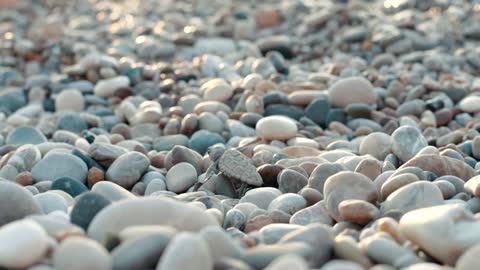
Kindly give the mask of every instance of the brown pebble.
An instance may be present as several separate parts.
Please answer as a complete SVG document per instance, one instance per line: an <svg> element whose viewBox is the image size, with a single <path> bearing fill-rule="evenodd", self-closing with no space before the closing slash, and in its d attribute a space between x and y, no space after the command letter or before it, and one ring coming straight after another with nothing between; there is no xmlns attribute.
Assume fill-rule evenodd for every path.
<svg viewBox="0 0 480 270"><path fill-rule="evenodd" d="M250 232L259 230L265 226L273 223L274 222L272 218L270 216L264 215L258 215L252 219L248 220L245 226L244 232L246 233L250 233Z"/></svg>
<svg viewBox="0 0 480 270"><path fill-rule="evenodd" d="M313 188L305 187L299 192L299 196L300 195L306 199L307 203L307 207L310 206L311 206L317 203L323 199L323 195L317 190Z"/></svg>
<svg viewBox="0 0 480 270"><path fill-rule="evenodd" d="M389 178L385 181L381 187L381 195L383 199L385 199L392 193L401 187L414 182L419 181L418 177L414 174L410 173L402 173L404 174L397 175L391 178Z"/></svg>
<svg viewBox="0 0 480 270"><path fill-rule="evenodd" d="M30 172L26 171L24 172L22 172L16 175L15 179L16 183L17 183L23 186L28 186L33 184L33 180L32 175Z"/></svg>
<svg viewBox="0 0 480 270"><path fill-rule="evenodd" d="M363 225L378 217L380 212L377 207L370 203L366 201L360 200L344 200L339 204L338 209L341 216L343 220L352 222Z"/></svg>
<svg viewBox="0 0 480 270"><path fill-rule="evenodd" d="M88 187L91 188L98 182L105 180L105 175L103 171L98 168L94 167L93 167L89 169L87 179Z"/></svg>
<svg viewBox="0 0 480 270"><path fill-rule="evenodd" d="M282 20L281 16L278 11L272 9L268 9L266 10L260 10L255 13L255 19L256 23L259 28L264 28L277 26L281 21Z"/></svg>
<svg viewBox="0 0 480 270"><path fill-rule="evenodd" d="M285 167L278 165L266 164L261 166L256 169L258 173L259 173L263 180L263 185L261 186L268 187L273 187L278 188L277 176L284 168Z"/></svg>
<svg viewBox="0 0 480 270"><path fill-rule="evenodd" d="M157 168L164 168L165 157L167 153L168 152L160 152L160 153L153 155L150 159L151 165Z"/></svg>

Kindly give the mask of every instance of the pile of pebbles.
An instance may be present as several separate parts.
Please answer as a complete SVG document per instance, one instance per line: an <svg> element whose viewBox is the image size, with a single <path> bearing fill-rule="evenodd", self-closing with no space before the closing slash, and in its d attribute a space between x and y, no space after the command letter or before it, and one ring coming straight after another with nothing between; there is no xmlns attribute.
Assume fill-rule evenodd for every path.
<svg viewBox="0 0 480 270"><path fill-rule="evenodd" d="M457 0L243 1L203 0L189 1L11 0L0 3L0 269L54 270L114 269L201 270L313 269L332 270L469 270L478 268L480 248L480 44L480 1ZM212 149L225 148L221 156L214 156Z"/></svg>

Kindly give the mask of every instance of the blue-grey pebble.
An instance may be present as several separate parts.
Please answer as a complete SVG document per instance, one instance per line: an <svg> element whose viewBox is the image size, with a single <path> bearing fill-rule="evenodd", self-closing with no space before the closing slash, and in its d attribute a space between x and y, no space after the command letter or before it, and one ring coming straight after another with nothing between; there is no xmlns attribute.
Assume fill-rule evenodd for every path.
<svg viewBox="0 0 480 270"><path fill-rule="evenodd" d="M220 143L225 143L225 139L221 136L218 134L205 130L199 130L194 133L190 139L189 146L192 149L203 155L207 152L208 148L209 147L215 144Z"/></svg>
<svg viewBox="0 0 480 270"><path fill-rule="evenodd" d="M47 142L47 139L44 134L39 131L38 129L31 127L20 127L11 131L8 135L6 139L6 143L9 144L15 145L32 144L39 144L45 142Z"/></svg>
<svg viewBox="0 0 480 270"><path fill-rule="evenodd" d="M95 192L88 192L83 194L79 197L70 214L70 217L72 224L75 224L81 227L86 231L87 231L89 225L98 212L100 211L112 202L106 198L102 195Z"/></svg>

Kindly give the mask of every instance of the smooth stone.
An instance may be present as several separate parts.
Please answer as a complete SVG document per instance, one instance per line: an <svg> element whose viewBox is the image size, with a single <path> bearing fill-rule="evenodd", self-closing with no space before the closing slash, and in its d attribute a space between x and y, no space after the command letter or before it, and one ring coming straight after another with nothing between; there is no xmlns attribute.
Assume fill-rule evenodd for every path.
<svg viewBox="0 0 480 270"><path fill-rule="evenodd" d="M272 223L261 228L259 231L260 238L262 242L263 243L268 245L277 243L283 236L302 227L302 226L291 224L276 223Z"/></svg>
<svg viewBox="0 0 480 270"><path fill-rule="evenodd" d="M123 154L127 153L127 150L121 147L114 145L113 145L106 143L96 143L98 142L91 144L89 149L88 151L88 155L103 166L108 167L120 156Z"/></svg>
<svg viewBox="0 0 480 270"><path fill-rule="evenodd" d="M98 81L93 90L95 95L101 97L110 97L114 95L117 90L121 88L125 88L129 86L130 82L129 78L126 76L118 76L116 77L115 77Z"/></svg>
<svg viewBox="0 0 480 270"><path fill-rule="evenodd" d="M49 239L47 234L43 228L35 222L31 220L19 220L0 227L0 266L12 269L24 269L33 265L41 261L48 251L49 245Z"/></svg>
<svg viewBox="0 0 480 270"><path fill-rule="evenodd" d="M376 177L382 173L382 169L381 164L378 160L371 158L366 158L359 162L354 171L358 173L360 173L370 178L372 181L376 179Z"/></svg>
<svg viewBox="0 0 480 270"><path fill-rule="evenodd" d="M244 251L240 244L238 242L232 241L233 239L222 229L218 227L206 227L199 232L199 236L203 238L206 242L209 248L210 253L213 261L215 262L220 261L223 257L234 258L241 258Z"/></svg>
<svg viewBox="0 0 480 270"><path fill-rule="evenodd" d="M225 215L225 217L223 223L223 228L227 229L232 227L240 229L243 229L247 220L247 218L243 212L237 209L230 209Z"/></svg>
<svg viewBox="0 0 480 270"><path fill-rule="evenodd" d="M416 209L439 205L443 203L443 196L439 188L434 184L430 182L426 181L418 181L404 186L391 193L386 200L382 203L381 208L382 213L386 213L390 211L397 211L403 214Z"/></svg>
<svg viewBox="0 0 480 270"><path fill-rule="evenodd" d="M1 94L0 95L0 111L3 112L11 113L23 107L27 104L27 98L23 89L15 87L4 87Z"/></svg>
<svg viewBox="0 0 480 270"><path fill-rule="evenodd" d="M247 191L245 195L241 198L240 199L239 203L251 203L262 209L263 209L267 210L271 202L276 198L281 195L283 194L277 189L266 187L260 187L262 188L258 188Z"/></svg>
<svg viewBox="0 0 480 270"><path fill-rule="evenodd" d="M198 174L202 174L204 169L203 168L203 159L201 155L197 152L193 150L183 146L176 145L171 151L169 151L165 157L165 168L168 170L176 164L183 162L189 163L196 168Z"/></svg>
<svg viewBox="0 0 480 270"><path fill-rule="evenodd" d="M95 216L88 229L88 235L93 239L100 242L104 242L109 234L119 232L127 227L137 225L168 225L173 226L180 231L197 231L207 226L218 226L218 223L213 216L209 215L199 208L185 203L168 198L155 197L155 198L150 197L148 198L140 198L133 200L126 200L117 202L106 207ZM129 216L124 214L129 212Z"/></svg>
<svg viewBox="0 0 480 270"><path fill-rule="evenodd" d="M299 158L311 156L316 156L322 153L321 151L317 149L318 145L314 146L316 147L298 145L294 145L292 146L288 146L282 149L282 153L288 156L293 157L297 157ZM292 138L286 143L294 141L298 138Z"/></svg>
<svg viewBox="0 0 480 270"><path fill-rule="evenodd" d="M476 113L480 111L480 105L479 107L480 100L480 96L475 95L471 95L464 98L458 103L458 106L462 111L470 113Z"/></svg>
<svg viewBox="0 0 480 270"><path fill-rule="evenodd" d="M307 202L306 202L305 198L300 195L293 193L287 193L282 195L281 195L274 199L269 205L267 210L270 212L275 211L273 210L278 210L282 211L291 215L307 206Z"/></svg>
<svg viewBox="0 0 480 270"><path fill-rule="evenodd" d="M362 155L371 155L379 160L384 160L390 152L392 141L392 137L387 134L379 132L374 132L366 136L361 142L359 148L359 153Z"/></svg>
<svg viewBox="0 0 480 270"><path fill-rule="evenodd" d="M391 137L392 141L391 151L403 162L406 162L416 155L420 150L428 145L427 141L423 136L419 129L409 126L403 126L395 130Z"/></svg>
<svg viewBox="0 0 480 270"><path fill-rule="evenodd" d="M53 264L56 270L71 270L90 269L107 270L112 268L112 260L107 250L97 242L84 237L70 237L61 242L61 243L55 250L53 254Z"/></svg>
<svg viewBox="0 0 480 270"><path fill-rule="evenodd" d="M168 190L176 193L180 193L185 191L194 184L197 180L197 173L195 167L188 163L183 162L175 165L167 172L166 179L166 185Z"/></svg>
<svg viewBox="0 0 480 270"><path fill-rule="evenodd" d="M255 210L259 209L257 206L251 203L239 203L235 205L233 209L237 209L243 213L246 217L250 217L250 216Z"/></svg>
<svg viewBox="0 0 480 270"><path fill-rule="evenodd" d="M300 242L309 244L313 249L317 251L314 256L310 258L309 265L313 267L320 267L330 259L332 255L334 239L334 235L332 230L329 226L322 224L311 224L304 227L291 232L282 237L278 243L278 244L282 244Z"/></svg>
<svg viewBox="0 0 480 270"><path fill-rule="evenodd" d="M257 136L258 136L266 140L276 140L285 141L295 137L297 131L297 127L295 123L291 120L286 117L282 116L269 116L264 118L257 122L256 129Z"/></svg>
<svg viewBox="0 0 480 270"><path fill-rule="evenodd" d="M251 266L255 269L263 269L269 265L273 261L278 258L287 254L294 254L299 256L305 259L307 259L314 255L312 248L308 244L300 242L295 242L293 243L284 244L264 245L259 245L249 249L246 251L243 260L245 261Z"/></svg>
<svg viewBox="0 0 480 270"><path fill-rule="evenodd" d="M333 225L333 220L326 209L324 201L321 201L313 205L302 209L298 211L292 215L289 221L290 224L301 225L306 225L314 223L317 223L329 225Z"/></svg>
<svg viewBox="0 0 480 270"><path fill-rule="evenodd" d="M57 152L53 153L53 152L47 155L41 160L33 166L32 171L31 170L33 179L37 182L42 181L52 181L61 177L67 176L72 178L82 183L85 183L88 173L88 169L85 163L79 158L73 155L64 153Z"/></svg>
<svg viewBox="0 0 480 270"><path fill-rule="evenodd" d="M87 231L89 225L93 219L100 211L111 203L107 198L95 192L87 192L78 197L77 201L74 205L70 213L70 219L71 223L79 226Z"/></svg>
<svg viewBox="0 0 480 270"><path fill-rule="evenodd" d="M201 130L205 130L214 133L221 133L224 127L224 125L220 119L214 114L210 112L205 112L201 114L200 114L198 118L198 128Z"/></svg>
<svg viewBox="0 0 480 270"><path fill-rule="evenodd" d="M245 234L246 233L257 231L268 225L272 224L274 222L272 218L271 217L267 215L267 211L258 209L250 216L248 218L250 219L246 222L244 230Z"/></svg>
<svg viewBox="0 0 480 270"><path fill-rule="evenodd" d="M146 196L150 195L155 192L159 191L163 191L167 190L166 184L165 180L161 179L152 179L147 185L144 194ZM138 182L141 183L145 183L143 182Z"/></svg>
<svg viewBox="0 0 480 270"><path fill-rule="evenodd" d="M327 98L323 97L324 98L318 98L312 101L305 109L305 115L317 124L323 127L326 125L326 118L330 109L330 105Z"/></svg>
<svg viewBox="0 0 480 270"><path fill-rule="evenodd" d="M84 130L88 129L88 125L84 118L82 118L78 113L68 112L64 112L58 119L56 125L56 129L59 130L66 130L75 133L80 133Z"/></svg>
<svg viewBox="0 0 480 270"><path fill-rule="evenodd" d="M222 111L228 114L232 111L230 107L227 105L223 103L216 101L203 101L194 106L193 112L198 115L199 115L204 112L208 112L215 113L219 111Z"/></svg>
<svg viewBox="0 0 480 270"><path fill-rule="evenodd" d="M293 105L279 104L272 104L265 107L264 115L267 116L282 116L293 119L298 121L300 119L304 116L304 111L302 107L297 106Z"/></svg>
<svg viewBox="0 0 480 270"><path fill-rule="evenodd" d="M372 204L368 202L360 200L344 200L339 204L338 208L341 218L346 221L358 224L364 225L375 219L379 217L380 213L379 209Z"/></svg>
<svg viewBox="0 0 480 270"><path fill-rule="evenodd" d="M61 190L67 193L73 197L75 197L83 193L88 191L88 189L85 185L78 181L70 177L66 176L67 177L61 177L53 181L51 186L51 190Z"/></svg>
<svg viewBox="0 0 480 270"><path fill-rule="evenodd" d="M325 183L323 192L327 209L334 219L341 222L343 220L339 212L338 207L341 202L348 199L352 199L363 200L371 203L375 203L379 196L377 189L371 180L365 176L361 174L353 172L340 172L329 177Z"/></svg>
<svg viewBox="0 0 480 270"><path fill-rule="evenodd" d="M241 122L236 120L230 119L228 119L225 124L226 128L230 131L232 138L233 136L244 137L254 137L256 133L255 134L255 129L252 128L245 125Z"/></svg>
<svg viewBox="0 0 480 270"><path fill-rule="evenodd" d="M207 151L209 147L215 144L220 143L224 144L225 143L225 139L221 136L218 134L205 130L199 130L194 133L191 137L189 143L189 148L196 151L202 155L204 155Z"/></svg>
<svg viewBox="0 0 480 270"><path fill-rule="evenodd" d="M300 191L301 189L307 185L308 181L307 177L300 173L296 171L289 169L284 169L279 173L277 177L278 185L279 190L283 192L284 193L296 193Z"/></svg>
<svg viewBox="0 0 480 270"><path fill-rule="evenodd" d="M338 80L338 81L331 85L328 91L329 102L334 106L343 108L350 104L357 103L376 104L376 95L372 85L369 81L361 77L351 77Z"/></svg>
<svg viewBox="0 0 480 270"><path fill-rule="evenodd" d="M75 89L67 89L60 92L55 99L55 106L56 112L65 111L73 111L80 112L84 110L84 107L85 103L84 98L82 94L79 90Z"/></svg>
<svg viewBox="0 0 480 270"><path fill-rule="evenodd" d="M168 151L170 150L176 145L188 146L189 142L189 138L186 136L182 134L178 134L176 135L172 135L162 136L154 138L153 144L153 148L157 151Z"/></svg>
<svg viewBox="0 0 480 270"><path fill-rule="evenodd" d="M458 177L466 181L473 177L475 174L474 170L466 163L460 160L453 158L431 154L422 155L416 156L407 162L403 164L400 168L412 167L416 167L420 168L425 171L429 171L434 173L438 176L444 176L449 175Z"/></svg>
<svg viewBox="0 0 480 270"><path fill-rule="evenodd" d="M2 226L9 223L23 218L29 215L38 214L42 213L40 206L36 201L33 196L31 192L19 185L5 180L0 180L0 226Z"/></svg>
<svg viewBox="0 0 480 270"><path fill-rule="evenodd" d="M294 105L301 106L306 106L313 100L317 98L326 98L326 94L322 91L314 90L298 90L293 92L288 95L288 99L289 103Z"/></svg>
<svg viewBox="0 0 480 270"><path fill-rule="evenodd" d="M111 252L111 254L113 265L113 269L119 270L142 269L153 269L155 267L169 243L174 236L173 234L157 232L153 232L149 234L128 239L124 241Z"/></svg>
<svg viewBox="0 0 480 270"><path fill-rule="evenodd" d="M44 192L46 193L41 193L34 196L34 198L40 206L41 207L43 212L46 214L50 213L54 211L61 211L67 213L68 206L66 200L61 196L57 194L48 192Z"/></svg>
<svg viewBox="0 0 480 270"><path fill-rule="evenodd" d="M215 78L217 79L212 79L204 83L200 88L201 93L203 93L203 97L205 99L203 100L224 102L231 98L231 97L233 93L233 89L224 79L220 78Z"/></svg>
<svg viewBox="0 0 480 270"><path fill-rule="evenodd" d="M131 188L135 183L139 181L142 175L147 169L150 165L150 160L144 155L140 153L136 152L129 152L118 157L108 169L106 173L106 179L115 183L127 189Z"/></svg>
<svg viewBox="0 0 480 270"><path fill-rule="evenodd" d="M308 187L313 188L317 190L323 194L324 185L326 180L331 176L342 171L346 170L346 168L340 164L336 163L322 163L324 164L319 164L312 172L308 180Z"/></svg>
<svg viewBox="0 0 480 270"><path fill-rule="evenodd" d="M176 235L167 247L157 265L156 270L162 270L181 269L185 270L212 269L214 263L207 242L199 236L192 233L184 232ZM182 256L178 256L178 254L182 254Z"/></svg>
<svg viewBox="0 0 480 270"><path fill-rule="evenodd" d="M10 132L6 138L5 143L15 145L34 144L34 145L42 143L47 142L47 139L44 134L39 131L38 129L30 127L18 127Z"/></svg>
<svg viewBox="0 0 480 270"><path fill-rule="evenodd" d="M411 173L404 173L402 174L396 175L388 178L381 186L381 194L382 198L386 199L389 195L398 189L404 186L414 182L419 181L419 179L415 174Z"/></svg>
<svg viewBox="0 0 480 270"><path fill-rule="evenodd" d="M480 226L478 219L474 218L473 214L462 206L457 204L452 204L429 207L416 210L407 213L400 219L400 230L410 241L419 246L434 258L444 264L454 266L461 255L471 247L475 246L480 240L479 230Z"/></svg>
<svg viewBox="0 0 480 270"><path fill-rule="evenodd" d="M136 198L136 196L124 188L112 182L106 181L101 181L97 183L92 187L91 191L92 191L99 194L103 196L110 201L114 202L115 201L123 200L128 199L132 199Z"/></svg>
<svg viewBox="0 0 480 270"><path fill-rule="evenodd" d="M326 126L328 126L333 122L347 123L347 116L345 110L342 108L331 108L328 112L325 122Z"/></svg>

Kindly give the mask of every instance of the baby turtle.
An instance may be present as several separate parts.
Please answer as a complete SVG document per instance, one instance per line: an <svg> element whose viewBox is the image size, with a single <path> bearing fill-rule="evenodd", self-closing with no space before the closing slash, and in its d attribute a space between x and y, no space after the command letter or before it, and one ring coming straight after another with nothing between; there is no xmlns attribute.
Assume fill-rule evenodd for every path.
<svg viewBox="0 0 480 270"><path fill-rule="evenodd" d="M206 171L206 181L215 175L222 174L229 179L238 197L243 196L246 192L254 187L263 185L263 181L252 162L249 158L239 151L235 149L227 149L222 145L214 145L208 149L208 154L213 163Z"/></svg>

